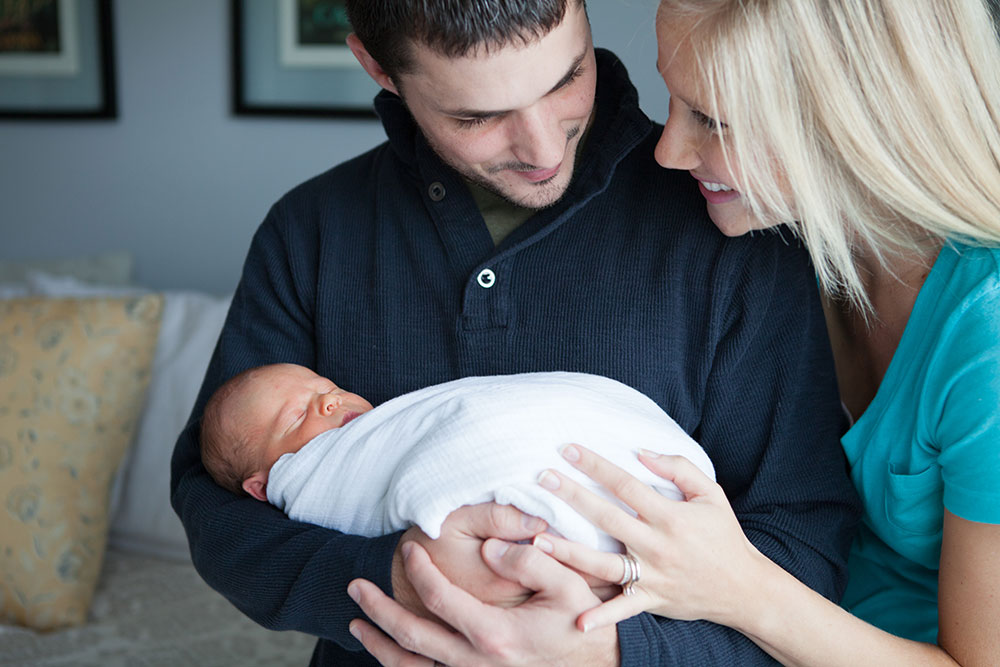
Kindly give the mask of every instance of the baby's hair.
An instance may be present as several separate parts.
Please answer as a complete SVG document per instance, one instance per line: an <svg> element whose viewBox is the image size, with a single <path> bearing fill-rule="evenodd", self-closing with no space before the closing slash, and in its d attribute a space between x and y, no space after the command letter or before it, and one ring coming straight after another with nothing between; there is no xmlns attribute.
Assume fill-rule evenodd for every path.
<svg viewBox="0 0 1000 667"><path fill-rule="evenodd" d="M245 425L241 425L229 415L232 398L245 389L264 367L247 369L230 379L217 389L206 404L201 421L200 433L202 462L216 483L238 495L247 495L241 484L259 468L251 443L254 434L249 432Z"/></svg>

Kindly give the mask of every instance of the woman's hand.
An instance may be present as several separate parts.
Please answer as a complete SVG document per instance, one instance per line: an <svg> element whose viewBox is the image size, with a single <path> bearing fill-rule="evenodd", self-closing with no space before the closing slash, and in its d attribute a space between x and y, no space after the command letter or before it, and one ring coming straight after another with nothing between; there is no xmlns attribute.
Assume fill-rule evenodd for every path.
<svg viewBox="0 0 1000 667"><path fill-rule="evenodd" d="M631 596L620 595L580 615L576 624L584 631L611 624L645 611L681 620L705 619L738 628L744 595L760 595L755 572L763 573L770 562L746 538L720 486L709 479L694 465L681 456L663 456L643 451L639 456L640 461L656 474L675 483L687 499L684 503L669 499L606 460L581 446L567 445L561 452L567 461L605 487L638 514L634 516L555 471L547 470L539 482L600 528L623 543L640 564L641 576ZM625 571L622 555L597 551L544 533L535 538L534 545L577 571L614 583L620 582Z"/></svg>

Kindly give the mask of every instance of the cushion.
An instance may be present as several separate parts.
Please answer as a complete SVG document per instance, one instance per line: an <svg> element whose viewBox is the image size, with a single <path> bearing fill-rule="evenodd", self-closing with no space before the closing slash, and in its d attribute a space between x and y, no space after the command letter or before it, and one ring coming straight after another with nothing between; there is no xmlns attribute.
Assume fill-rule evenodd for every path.
<svg viewBox="0 0 1000 667"><path fill-rule="evenodd" d="M149 379L163 302L161 294L129 297L78 299L23 298L0 302L0 503L0 619L41 630L84 623L103 557L108 531L108 500L111 481L135 430Z"/></svg>
<svg viewBox="0 0 1000 667"><path fill-rule="evenodd" d="M110 515L112 519L109 544L117 549L179 561L190 561L188 542L181 523L169 504L170 459L178 435L185 425L195 401L229 307L231 295L219 297L200 292L168 290L164 292L163 314L146 401L132 445L128 450L112 488ZM147 291L136 287L98 286L84 283L75 278L30 271L25 280L30 293L56 297L134 296Z"/></svg>
<svg viewBox="0 0 1000 667"><path fill-rule="evenodd" d="M65 298L78 298L120 296L137 296L149 292L150 290L132 286L125 287L111 284L95 284L82 281L74 275L59 275L46 273L33 268L38 262L26 264L29 268L23 278L23 282L19 284L23 293L5 293L0 284L0 298L13 298L17 296L41 296ZM112 489L110 504L110 515L115 516L123 493L124 481L123 465L116 476ZM68 260L74 266L78 264L90 271L92 275L110 281L114 279L113 272L103 270L91 260Z"/></svg>

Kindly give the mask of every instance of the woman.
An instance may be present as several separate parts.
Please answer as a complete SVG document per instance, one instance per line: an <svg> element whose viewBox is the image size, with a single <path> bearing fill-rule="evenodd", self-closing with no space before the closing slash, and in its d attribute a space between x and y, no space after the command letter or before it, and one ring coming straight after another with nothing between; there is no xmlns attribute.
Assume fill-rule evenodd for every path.
<svg viewBox="0 0 1000 667"><path fill-rule="evenodd" d="M793 664L995 664L1000 651L1000 331L1000 53L988 6L981 0L662 0L658 14L659 68L670 91L670 114L655 156L663 167L690 170L707 201L710 217L730 237L784 223L804 241L812 254L825 299L842 400L854 423L842 440L866 513L851 555L851 578L841 608L808 589L759 553L744 536L721 490L682 459L639 455L644 464L682 488L689 502L672 504L583 448L568 447L565 456L637 511L636 519L551 471L541 482L627 545L632 559L599 553L544 535L535 544L567 564L611 582L629 583L624 594L580 616L580 628L601 627L644 610L681 619L705 619L737 628L782 662Z"/></svg>

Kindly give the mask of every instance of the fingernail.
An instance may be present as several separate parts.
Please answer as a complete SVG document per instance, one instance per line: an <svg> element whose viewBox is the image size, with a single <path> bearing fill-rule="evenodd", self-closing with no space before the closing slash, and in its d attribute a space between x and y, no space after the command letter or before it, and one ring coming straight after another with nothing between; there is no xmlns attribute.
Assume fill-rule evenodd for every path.
<svg viewBox="0 0 1000 667"><path fill-rule="evenodd" d="M592 624L588 623L584 623L582 627L582 632L586 633L587 632L593 627Z"/></svg>
<svg viewBox="0 0 1000 667"><path fill-rule="evenodd" d="M361 641L361 633L359 625L356 623L351 623L349 626L349 631L357 640Z"/></svg>
<svg viewBox="0 0 1000 667"><path fill-rule="evenodd" d="M359 590L357 585L353 583L349 585L347 590L348 594L356 603L359 602L360 594Z"/></svg>
<svg viewBox="0 0 1000 667"><path fill-rule="evenodd" d="M485 546L486 555L492 558L497 559L501 558L506 553L509 548L509 544L502 540L498 540L494 539L487 542Z"/></svg>
<svg viewBox="0 0 1000 667"><path fill-rule="evenodd" d="M548 470L545 470L539 475L538 482L543 488L550 490L556 490L560 487L560 482L557 476Z"/></svg>
<svg viewBox="0 0 1000 667"><path fill-rule="evenodd" d="M410 559L409 558L412 553L413 549L413 544L407 540L401 547L401 552L404 560Z"/></svg>
<svg viewBox="0 0 1000 667"><path fill-rule="evenodd" d="M639 449L639 453L645 457L655 459L660 457L662 455L657 452L652 451L647 449Z"/></svg>
<svg viewBox="0 0 1000 667"><path fill-rule="evenodd" d="M543 552L551 554L554 550L554 545L548 540L541 536L536 536L533 542L533 545L543 551Z"/></svg>
<svg viewBox="0 0 1000 667"><path fill-rule="evenodd" d="M581 456L579 449L571 444L567 444L561 448L560 453L567 461L576 462L580 460Z"/></svg>

